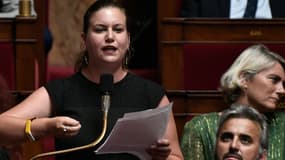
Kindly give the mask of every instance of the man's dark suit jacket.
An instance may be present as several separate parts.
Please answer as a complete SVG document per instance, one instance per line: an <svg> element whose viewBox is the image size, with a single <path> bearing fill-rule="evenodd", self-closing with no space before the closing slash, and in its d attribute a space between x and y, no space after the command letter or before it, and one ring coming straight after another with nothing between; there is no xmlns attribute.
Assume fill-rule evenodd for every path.
<svg viewBox="0 0 285 160"><path fill-rule="evenodd" d="M181 12L181 16L184 17L229 17L230 11L230 0L182 0ZM285 0L270 0L270 4L272 16L274 18L280 18L285 17L285 7L284 9L285 4Z"/></svg>
<svg viewBox="0 0 285 160"><path fill-rule="evenodd" d="M3 6L3 4L2 0L0 0L0 12Z"/></svg>

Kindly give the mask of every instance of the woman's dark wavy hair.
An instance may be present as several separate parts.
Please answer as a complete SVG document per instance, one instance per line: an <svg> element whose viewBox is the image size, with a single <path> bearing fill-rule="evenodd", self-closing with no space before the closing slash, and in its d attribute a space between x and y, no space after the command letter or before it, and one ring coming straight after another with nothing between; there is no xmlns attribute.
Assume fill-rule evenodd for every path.
<svg viewBox="0 0 285 160"><path fill-rule="evenodd" d="M125 9L121 4L119 1L113 0L98 0L94 2L86 11L83 18L83 33L87 34L90 22L90 19L93 14L103 8L110 7L114 7L119 9L125 14L126 18L126 22L127 32L129 32L130 23L128 18L127 13ZM79 55L79 57L75 65L75 70L78 71L79 71L84 68L87 67L88 63L85 62L87 61L83 59L86 58L88 59L88 54L86 50L83 50ZM131 56L132 56L130 51L129 50L124 59L123 68L127 68L128 61L130 60Z"/></svg>

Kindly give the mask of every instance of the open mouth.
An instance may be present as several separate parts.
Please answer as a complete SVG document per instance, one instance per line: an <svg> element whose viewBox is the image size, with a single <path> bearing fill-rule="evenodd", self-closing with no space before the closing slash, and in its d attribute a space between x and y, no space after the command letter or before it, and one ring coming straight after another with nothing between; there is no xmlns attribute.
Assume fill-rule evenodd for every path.
<svg viewBox="0 0 285 160"><path fill-rule="evenodd" d="M101 49L104 51L116 51L118 49L116 47L112 46L106 46Z"/></svg>

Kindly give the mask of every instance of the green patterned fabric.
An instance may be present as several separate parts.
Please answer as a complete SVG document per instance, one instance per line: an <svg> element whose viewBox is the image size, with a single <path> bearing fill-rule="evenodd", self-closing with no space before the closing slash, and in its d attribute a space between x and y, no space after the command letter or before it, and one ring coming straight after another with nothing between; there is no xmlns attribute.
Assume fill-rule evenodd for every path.
<svg viewBox="0 0 285 160"><path fill-rule="evenodd" d="M214 160L214 145L216 141L216 130L217 130L219 115L215 112L213 113L209 113L194 117L191 121L187 122L184 127L184 130L181 141L181 147L185 160ZM267 160L285 160L285 117L285 113L281 112L276 112L274 113L267 113L266 115L268 119L269 127L268 126L269 136L268 156Z"/></svg>

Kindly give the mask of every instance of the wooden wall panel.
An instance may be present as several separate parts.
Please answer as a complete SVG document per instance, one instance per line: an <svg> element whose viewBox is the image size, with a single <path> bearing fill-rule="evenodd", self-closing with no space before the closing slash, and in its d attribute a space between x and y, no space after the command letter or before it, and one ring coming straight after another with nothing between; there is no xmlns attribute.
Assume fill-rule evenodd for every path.
<svg viewBox="0 0 285 160"><path fill-rule="evenodd" d="M245 20L213 19L204 19L169 17L164 17L162 21L160 41L159 47L161 76L162 83L165 88L175 90L175 89L186 90L192 89L199 90L197 87L191 88L185 88L185 84L192 83L187 80L191 79L198 83L200 77L194 73L189 76L188 69L183 67L188 66L192 66L191 71L196 70L197 74L200 67L207 68L210 73L212 69L219 69L212 64L207 66L207 63L195 63L198 65L185 65L194 61L193 59L189 60L185 59L185 55L194 54L184 51L185 46L195 46L200 45L205 47L200 49L211 55L217 47L209 47L212 46L224 46L230 50L229 46L233 46L232 51L234 52L242 46L248 46L257 43L262 43L270 46L270 49L278 51L278 53L285 56L285 32L285 19L263 20ZM223 61L230 61L227 59L213 59L213 63L223 63ZM203 78L203 80L209 81L205 83L211 83L212 78L218 79L221 77L209 77ZM217 89L216 85L214 88L203 88L203 90L208 90ZM199 49L195 48L195 54L199 54ZM221 49L217 52L228 54ZM201 72L203 73L207 76L207 72ZM224 72L228 68L224 68ZM207 53L204 57L207 58ZM195 56L189 56L193 58Z"/></svg>

